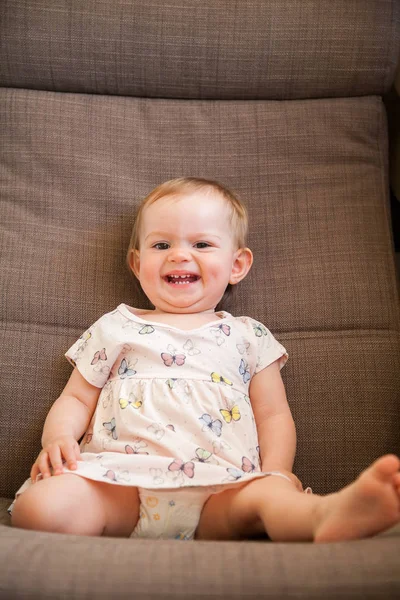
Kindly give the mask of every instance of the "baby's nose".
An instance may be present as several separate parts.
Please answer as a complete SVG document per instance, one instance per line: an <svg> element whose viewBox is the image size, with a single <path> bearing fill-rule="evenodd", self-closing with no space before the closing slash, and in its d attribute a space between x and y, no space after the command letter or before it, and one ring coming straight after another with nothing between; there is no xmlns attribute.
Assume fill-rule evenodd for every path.
<svg viewBox="0 0 400 600"><path fill-rule="evenodd" d="M182 262L189 261L191 257L190 251L188 248L182 246L178 246L170 248L169 259L172 262Z"/></svg>

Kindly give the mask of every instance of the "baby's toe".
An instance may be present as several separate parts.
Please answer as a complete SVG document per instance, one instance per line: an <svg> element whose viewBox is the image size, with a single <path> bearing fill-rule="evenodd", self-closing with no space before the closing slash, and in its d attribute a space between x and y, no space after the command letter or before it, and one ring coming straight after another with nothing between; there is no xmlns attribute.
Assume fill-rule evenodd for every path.
<svg viewBox="0 0 400 600"><path fill-rule="evenodd" d="M400 467L400 460L397 456L392 454L388 454L377 459L371 466L371 468L376 476L386 479L391 476L395 476L400 475L399 471Z"/></svg>

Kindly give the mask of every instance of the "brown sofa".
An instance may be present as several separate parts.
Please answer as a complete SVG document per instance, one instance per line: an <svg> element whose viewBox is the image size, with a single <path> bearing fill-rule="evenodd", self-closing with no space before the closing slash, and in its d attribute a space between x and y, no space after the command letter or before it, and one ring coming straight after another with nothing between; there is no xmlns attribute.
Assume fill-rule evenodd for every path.
<svg viewBox="0 0 400 600"><path fill-rule="evenodd" d="M63 387L71 369L62 354L91 322L120 303L145 304L123 262L136 205L156 184L175 176L192 175L216 179L237 191L249 208L255 265L228 309L235 314L247 314L265 322L291 354L283 374L298 433L297 475L317 493L328 493L348 483L377 456L389 452L400 454L400 385L399 308L388 205L388 146L385 111L380 97L391 87L399 51L400 3L395 0L185 0L112 0L2 0L1 9L0 109L1 113L1 312L0 493L3 497L0 532L0 598L136 598L140 599L295 598L388 599L400 597L400 528L368 540L320 545L270 543L266 539L236 542L185 542L76 537L12 529L6 509L39 451L41 431L47 411Z"/></svg>

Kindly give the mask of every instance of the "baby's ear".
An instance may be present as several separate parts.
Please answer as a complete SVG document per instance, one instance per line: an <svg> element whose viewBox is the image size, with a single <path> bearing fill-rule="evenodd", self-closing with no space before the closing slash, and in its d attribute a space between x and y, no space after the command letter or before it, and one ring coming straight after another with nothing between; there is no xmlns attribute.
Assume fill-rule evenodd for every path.
<svg viewBox="0 0 400 600"><path fill-rule="evenodd" d="M130 267L137 279L140 279L139 275L140 271L140 254L139 250L135 249L130 250L129 263Z"/></svg>
<svg viewBox="0 0 400 600"><path fill-rule="evenodd" d="M246 247L247 248L241 248L236 251L233 259L231 276L229 282L230 284L234 285L240 282L246 276L250 269L252 265L253 261L253 255L250 249Z"/></svg>

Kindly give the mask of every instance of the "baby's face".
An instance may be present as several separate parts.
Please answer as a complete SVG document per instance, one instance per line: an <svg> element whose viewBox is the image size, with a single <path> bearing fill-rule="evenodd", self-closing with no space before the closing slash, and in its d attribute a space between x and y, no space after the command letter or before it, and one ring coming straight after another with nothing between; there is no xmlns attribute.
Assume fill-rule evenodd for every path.
<svg viewBox="0 0 400 600"><path fill-rule="evenodd" d="M169 196L156 201L144 210L140 239L140 250L135 253L133 263L134 270L146 295L158 311L173 313L196 313L213 311L222 297L228 283L237 283L237 256L240 252L235 244L234 235L231 227L230 208L226 201L217 194L197 192L191 195Z"/></svg>

